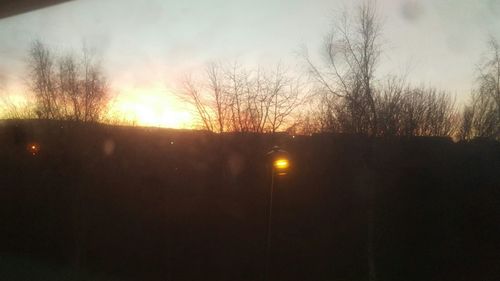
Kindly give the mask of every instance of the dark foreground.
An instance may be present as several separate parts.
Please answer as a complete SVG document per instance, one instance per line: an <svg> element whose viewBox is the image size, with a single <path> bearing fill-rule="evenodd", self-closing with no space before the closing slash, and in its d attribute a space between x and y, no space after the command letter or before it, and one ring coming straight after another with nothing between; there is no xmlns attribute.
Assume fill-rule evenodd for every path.
<svg viewBox="0 0 500 281"><path fill-rule="evenodd" d="M500 144L492 142L480 141L464 144L442 139L370 140L352 137L326 136L303 137L242 135L212 135L207 133L105 126L81 126L68 123L43 123L35 120L18 123L3 123L0 128L0 280L7 280L261 280L265 261L266 210L270 176L265 154L275 144L279 144L293 155L292 173L278 181L275 196L270 280L368 280L368 241L372 240L377 280L483 280L500 280ZM33 157L26 149L26 144L34 141L40 144L40 152Z"/></svg>

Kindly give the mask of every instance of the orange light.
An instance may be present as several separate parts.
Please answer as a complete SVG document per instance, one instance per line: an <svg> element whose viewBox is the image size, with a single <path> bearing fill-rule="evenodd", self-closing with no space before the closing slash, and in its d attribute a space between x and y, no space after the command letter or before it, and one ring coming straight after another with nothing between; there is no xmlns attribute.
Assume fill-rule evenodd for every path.
<svg viewBox="0 0 500 281"><path fill-rule="evenodd" d="M39 145L35 143L32 143L27 146L27 148L28 152L33 155L34 155L38 154L40 150Z"/></svg>
<svg viewBox="0 0 500 281"><path fill-rule="evenodd" d="M287 169L289 167L289 163L288 159L276 159L273 164L276 169L280 170Z"/></svg>
<svg viewBox="0 0 500 281"><path fill-rule="evenodd" d="M180 128L191 128L196 122L193 117L190 110L184 109L184 104L173 95L165 95L164 86L157 88L122 88L119 90L120 94L113 103L110 109L109 116L111 120L116 119L120 119L132 122L137 122L138 125L159 127Z"/></svg>

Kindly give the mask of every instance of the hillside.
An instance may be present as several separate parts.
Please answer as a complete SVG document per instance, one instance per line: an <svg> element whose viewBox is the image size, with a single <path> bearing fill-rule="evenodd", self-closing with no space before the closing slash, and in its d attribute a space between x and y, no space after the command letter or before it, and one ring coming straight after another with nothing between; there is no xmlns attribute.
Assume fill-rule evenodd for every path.
<svg viewBox="0 0 500 281"><path fill-rule="evenodd" d="M0 259L0 271L8 275L7 280L73 280L77 277L100 280L260 280L265 263L266 212L270 175L266 154L275 143L287 150L292 156L291 173L276 182L272 241L271 280L367 280L368 268L367 245L369 225L373 226L375 264L378 280L499 280L500 271L500 143L480 141L458 143L438 138L378 139L333 135L300 136L241 134L216 135L208 132L82 124L32 121L4 121L0 126ZM35 156L26 149L32 143L40 147Z"/></svg>

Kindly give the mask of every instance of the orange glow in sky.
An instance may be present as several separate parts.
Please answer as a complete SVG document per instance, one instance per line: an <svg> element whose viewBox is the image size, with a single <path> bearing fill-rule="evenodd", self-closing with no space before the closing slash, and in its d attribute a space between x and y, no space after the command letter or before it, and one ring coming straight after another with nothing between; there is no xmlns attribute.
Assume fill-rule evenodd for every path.
<svg viewBox="0 0 500 281"><path fill-rule="evenodd" d="M179 100L173 93L168 92L165 88L157 87L148 87L140 88L134 87L132 88L116 88L111 91L117 93L111 99L108 104L109 108L104 117L103 122L130 124L141 126L148 126L181 129L191 129L195 127L193 115L189 108L189 104ZM14 108L21 112L30 105L30 98L23 94L17 94L22 91L12 88L11 94L0 92L0 118L9 118ZM33 109L30 106L29 110Z"/></svg>
<svg viewBox="0 0 500 281"><path fill-rule="evenodd" d="M161 89L132 89L130 90L122 90L118 96L111 102L110 118L132 122L140 126L149 126L173 128L193 128L193 118L188 109L182 108L184 104L177 100L173 94L168 93Z"/></svg>

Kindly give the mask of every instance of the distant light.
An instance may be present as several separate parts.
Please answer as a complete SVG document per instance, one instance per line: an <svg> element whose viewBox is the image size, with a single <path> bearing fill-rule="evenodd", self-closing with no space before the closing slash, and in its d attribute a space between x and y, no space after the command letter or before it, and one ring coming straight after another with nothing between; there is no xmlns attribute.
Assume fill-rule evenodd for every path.
<svg viewBox="0 0 500 281"><path fill-rule="evenodd" d="M40 149L40 146L36 143L30 143L29 145L28 143L27 149L30 154L34 156L39 153Z"/></svg>
<svg viewBox="0 0 500 281"><path fill-rule="evenodd" d="M170 141L170 144L173 145L174 143L174 141Z"/></svg>
<svg viewBox="0 0 500 281"><path fill-rule="evenodd" d="M276 159L273 164L276 169L280 170L287 169L289 167L289 163L288 159Z"/></svg>
<svg viewBox="0 0 500 281"><path fill-rule="evenodd" d="M295 138L295 135L293 135L292 138Z"/></svg>

